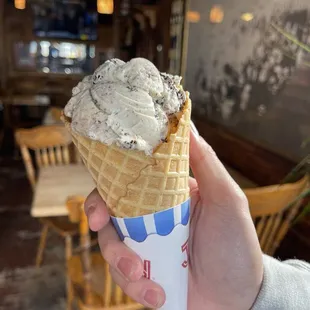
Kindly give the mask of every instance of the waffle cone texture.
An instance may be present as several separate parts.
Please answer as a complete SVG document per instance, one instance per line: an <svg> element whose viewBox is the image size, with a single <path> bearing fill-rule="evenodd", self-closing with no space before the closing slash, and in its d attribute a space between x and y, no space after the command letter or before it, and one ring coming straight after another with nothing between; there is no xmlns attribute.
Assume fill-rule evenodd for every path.
<svg viewBox="0 0 310 310"><path fill-rule="evenodd" d="M79 152L84 163L93 177L100 195L106 203L109 210L110 214L116 217L134 217L158 212L178 205L185 201L189 198L189 142L190 130L191 102L187 93L187 99L183 109L178 114L178 121L172 129L167 138L167 142L161 143L151 156L147 156L144 152L133 150L124 149L114 145L106 145L102 143L80 135L73 131L69 120L65 117L63 118L66 126L72 135L73 141Z"/></svg>

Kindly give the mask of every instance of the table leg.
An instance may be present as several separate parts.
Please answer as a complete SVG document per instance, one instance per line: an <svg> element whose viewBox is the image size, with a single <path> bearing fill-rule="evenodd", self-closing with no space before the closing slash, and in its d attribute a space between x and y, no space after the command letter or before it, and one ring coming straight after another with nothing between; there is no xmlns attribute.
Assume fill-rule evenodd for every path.
<svg viewBox="0 0 310 310"><path fill-rule="evenodd" d="M69 272L68 267L67 268L67 277L66 281L67 291L67 310L71 310L74 297L73 288ZM66 247L66 263L68 263L68 260L71 258L72 254L72 238L71 236L67 236L65 237Z"/></svg>

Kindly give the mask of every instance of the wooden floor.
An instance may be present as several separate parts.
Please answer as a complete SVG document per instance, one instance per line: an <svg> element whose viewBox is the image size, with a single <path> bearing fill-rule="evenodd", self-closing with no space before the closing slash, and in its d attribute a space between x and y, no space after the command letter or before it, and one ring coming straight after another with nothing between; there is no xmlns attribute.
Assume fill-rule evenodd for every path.
<svg viewBox="0 0 310 310"><path fill-rule="evenodd" d="M40 226L37 220L30 217L30 208L32 196L31 189L28 183L23 165L20 159L0 159L0 247L1 251L0 260L0 310L37 310L28 307L38 296L43 297L50 290L44 290L47 284L42 279L48 275L52 274L56 277L51 288L55 290L55 300L59 303L65 296L64 286L60 285L64 280L61 271L63 267L63 247L62 240L55 236L50 236L48 243L48 249L43 269L39 272L34 270L34 258L40 230ZM310 261L310 217L295 226L284 240L276 254L280 259L297 258ZM241 175L236 171L229 169L232 176L244 187L251 187L256 185ZM51 300L47 295L46 298L40 298L41 305L41 309L51 310L54 309L63 309L62 306L54 308L51 305ZM25 304L25 292L33 298ZM25 285L16 285L21 281L25 281ZM38 288L40 288L40 293L35 293ZM29 283L29 277L34 280ZM6 286L12 282L12 287Z"/></svg>

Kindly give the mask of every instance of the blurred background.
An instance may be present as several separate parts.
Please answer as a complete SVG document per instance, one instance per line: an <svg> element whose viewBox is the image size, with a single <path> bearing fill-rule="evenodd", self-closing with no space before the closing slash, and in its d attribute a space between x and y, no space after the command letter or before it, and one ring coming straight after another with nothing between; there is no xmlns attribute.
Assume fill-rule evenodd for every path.
<svg viewBox="0 0 310 310"><path fill-rule="evenodd" d="M94 185L75 153L70 139L60 121L61 110L70 98L72 89L84 76L90 74L106 60L115 57L127 61L135 57L144 57L150 60L162 71L183 76L184 88L190 91L193 104L193 119L200 133L212 146L232 176L245 191L263 251L281 259L296 258L310 261L310 198L308 180L310 157L310 5L308 0L217 0L88 0L0 0L0 310L75 309L84 304L97 309L107 309L116 304L122 309L129 304L135 309L142 309L123 294L111 281L106 265L98 254L95 235L89 234L82 212L83 199ZM74 194L78 199L66 200Z"/></svg>

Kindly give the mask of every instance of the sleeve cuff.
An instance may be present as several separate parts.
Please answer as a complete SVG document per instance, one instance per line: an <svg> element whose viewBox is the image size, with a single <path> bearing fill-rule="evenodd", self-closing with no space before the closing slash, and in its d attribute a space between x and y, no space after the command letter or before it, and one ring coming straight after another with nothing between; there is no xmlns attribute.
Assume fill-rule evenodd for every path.
<svg viewBox="0 0 310 310"><path fill-rule="evenodd" d="M310 304L310 265L306 263L296 260L281 262L264 254L263 260L264 264L264 276L262 286L259 294L252 309L253 310L262 310L266 309L275 310L289 310L293 309L300 310L309 310Z"/></svg>

